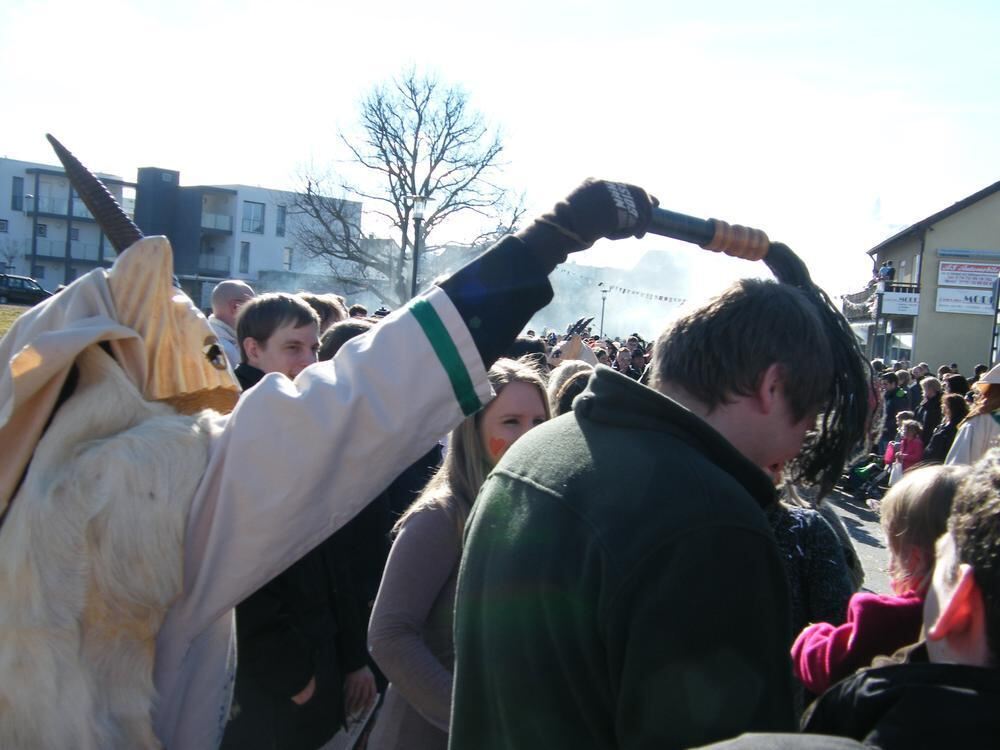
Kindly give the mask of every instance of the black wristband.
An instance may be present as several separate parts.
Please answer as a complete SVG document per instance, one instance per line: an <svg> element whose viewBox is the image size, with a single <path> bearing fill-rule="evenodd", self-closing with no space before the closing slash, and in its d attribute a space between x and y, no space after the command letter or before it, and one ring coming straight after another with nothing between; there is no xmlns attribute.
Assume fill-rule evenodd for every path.
<svg viewBox="0 0 1000 750"><path fill-rule="evenodd" d="M551 253L540 256L536 249L517 237L508 236L439 284L449 297L468 327L482 359L484 366L488 368L506 351L534 313L550 302L553 295L547 276L559 261L554 261Z"/></svg>

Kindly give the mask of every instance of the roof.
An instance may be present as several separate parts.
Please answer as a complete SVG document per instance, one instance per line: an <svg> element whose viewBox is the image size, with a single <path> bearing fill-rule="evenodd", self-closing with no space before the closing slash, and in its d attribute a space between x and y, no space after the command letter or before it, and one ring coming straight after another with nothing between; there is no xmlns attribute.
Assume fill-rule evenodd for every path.
<svg viewBox="0 0 1000 750"><path fill-rule="evenodd" d="M866 252L870 255L874 255L883 248L907 236L923 230L936 223L1000 191L1000 180L987 187L922 220L917 222L885 240Z"/></svg>

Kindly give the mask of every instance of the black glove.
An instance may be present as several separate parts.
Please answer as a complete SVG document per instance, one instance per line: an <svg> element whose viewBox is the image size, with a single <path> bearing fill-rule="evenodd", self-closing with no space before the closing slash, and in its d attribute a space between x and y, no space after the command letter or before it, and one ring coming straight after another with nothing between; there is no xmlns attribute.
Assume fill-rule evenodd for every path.
<svg viewBox="0 0 1000 750"><path fill-rule="evenodd" d="M650 224L652 209L659 202L637 186L621 183L588 179L550 212L542 216L518 235L527 244L537 250L551 256L553 267L563 260L568 253L588 249L598 238L619 239L631 236L642 237Z"/></svg>
<svg viewBox="0 0 1000 750"><path fill-rule="evenodd" d="M582 336L593 320L593 316L588 318L581 318L568 326L565 340L571 339L573 335L578 334Z"/></svg>

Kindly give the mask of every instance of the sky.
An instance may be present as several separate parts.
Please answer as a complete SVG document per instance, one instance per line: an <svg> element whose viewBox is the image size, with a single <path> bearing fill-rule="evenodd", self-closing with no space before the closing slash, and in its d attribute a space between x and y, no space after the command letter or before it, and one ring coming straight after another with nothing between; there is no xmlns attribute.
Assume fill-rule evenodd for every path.
<svg viewBox="0 0 1000 750"><path fill-rule="evenodd" d="M294 190L304 166L336 166L344 156L336 135L356 127L359 100L374 86L411 67L463 88L478 111L499 129L505 145L503 183L526 196L529 215L543 212L589 175L641 184L671 210L759 227L803 256L817 281L834 295L862 288L872 270L866 250L906 226L1000 179L1000 54L1000 2L819 2L562 1L333 3L308 0L269 2L5 0L0 6L0 82L5 114L0 132L0 156L53 163L44 133L54 133L91 168L134 179L136 167L155 166L180 170L183 184L246 184ZM649 238L601 244L572 258L579 264L629 267L648 251L679 253L689 273L673 278L650 278L645 291L700 300L749 268L747 263L688 250L673 240Z"/></svg>

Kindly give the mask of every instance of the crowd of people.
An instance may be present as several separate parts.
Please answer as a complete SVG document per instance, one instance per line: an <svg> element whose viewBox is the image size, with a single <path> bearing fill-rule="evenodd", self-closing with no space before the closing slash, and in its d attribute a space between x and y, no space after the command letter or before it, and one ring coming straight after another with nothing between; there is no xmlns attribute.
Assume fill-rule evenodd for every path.
<svg viewBox="0 0 1000 750"><path fill-rule="evenodd" d="M598 373L599 365L648 387L657 369L657 347L637 333L613 338L596 335L584 319L560 333L527 329L488 371L495 400L467 419L403 475L402 492L384 494L357 518L236 609L240 668L223 747L319 748L337 731L367 722L355 747L429 750L452 747L601 746L621 740L585 723L566 728L566 711L598 711L607 667L598 666L577 621L594 618L584 584L569 600L564 584L553 586L551 559L575 578L587 574L595 544L632 549L631 556L649 555L642 576L673 576L679 555L692 574L710 553L713 567L746 565L754 553L719 531L687 532L672 545L607 518L632 512L616 488L591 475L595 463L660 451L665 461L679 450L672 427L665 445L645 433L637 444L626 433L611 429L612 444L602 445L607 425L583 431L587 460L574 456L573 441L560 452L562 430L540 437L530 455L503 472L499 460L527 433L552 418L577 410L577 421L592 417L586 403L611 400L618 429L639 421L655 426L655 398L648 405L622 381ZM766 466L774 491L758 490L763 517L778 546L766 567L787 586L790 636L782 642L778 602L763 626L790 657L794 680L787 686L789 702L757 700L751 712L731 719L735 696L666 688L646 717L642 703L657 694L656 675L637 677L627 707L631 740L659 738L668 747L753 728L783 728L785 707L811 732L851 735L826 715L832 696L814 703L835 685L873 664L911 663L921 641L937 539L946 533L953 500L977 455L956 453L943 465L967 415L993 411L986 402L1000 375L980 365L968 379L946 365L933 377L926 364L895 363L890 369L877 359L870 366L882 389L882 480L895 465L899 471L878 509L889 550L892 594L861 590L866 575L843 521L822 497L787 482L781 461ZM226 281L216 287L210 320L222 339L236 342L235 374L246 389L272 371L293 378L318 359L330 359L346 340L370 331L380 319L332 294L255 294L244 282ZM561 466L555 486L570 486L573 467L587 466L589 488L572 506L600 536L592 540L571 521L534 510L516 481L550 485L553 458ZM732 599L721 608L699 600L702 613L674 634L674 648L716 650L722 634L704 627L707 618L731 627ZM629 474L627 485L643 521L666 538L693 521L658 522L652 506L662 481L646 468ZM660 642L671 630L666 611L648 623L649 633L623 632L618 647L658 656L651 664L677 663ZM530 513L533 541L514 550L500 540L515 538L510 507L467 533L470 517L509 499L515 493L519 531ZM543 695L516 687L525 676L554 675ZM501 722L477 709L502 697L506 704ZM744 654L712 667L730 678ZM641 604L654 612L677 603L666 597ZM635 607L633 592L615 594L616 607ZM466 546L485 548L483 562L462 553ZM770 664L765 673L780 686L780 664ZM664 731L665 704L674 704L669 731ZM492 662L495 652L519 655L502 664ZM654 587L658 597L671 588L665 578ZM465 580L456 623L460 570ZM629 539L608 537L617 525ZM525 629L515 647L510 641L517 628ZM743 596L766 596L757 586ZM464 663L456 674L456 646ZM671 475L672 490L683 478Z"/></svg>
<svg viewBox="0 0 1000 750"><path fill-rule="evenodd" d="M964 376L864 361L852 332L822 292L800 275L795 283L744 278L655 337L595 338L583 319L556 336L517 335L553 296L546 276L573 251L646 232L655 200L635 186L589 180L548 213L393 313L369 315L332 294L257 293L240 280L218 284L207 323L170 284L170 248L164 239L132 236L112 269L88 274L21 318L0 344L3 429L21 436L0 466L0 665L0 745L13 747L328 748L349 732L355 747L475 750L495 748L874 747L991 747L1000 735L1000 448L1000 367ZM878 508L890 555L892 595L862 591L865 574L846 528L825 500L869 440L898 474Z"/></svg>

